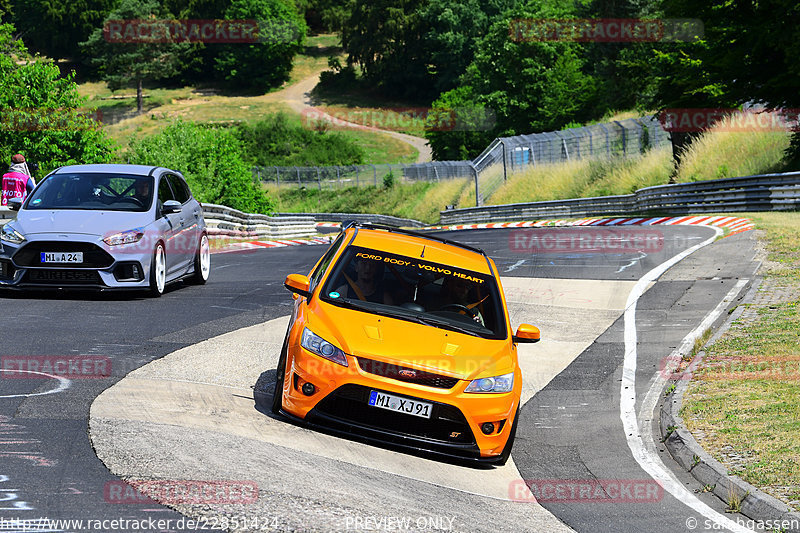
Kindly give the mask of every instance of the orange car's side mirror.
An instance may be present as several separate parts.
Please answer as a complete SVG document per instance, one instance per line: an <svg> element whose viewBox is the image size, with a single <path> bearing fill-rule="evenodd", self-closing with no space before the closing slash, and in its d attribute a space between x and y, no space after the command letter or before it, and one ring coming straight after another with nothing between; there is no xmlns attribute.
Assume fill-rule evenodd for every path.
<svg viewBox="0 0 800 533"><path fill-rule="evenodd" d="M516 333L511 340L516 343L534 343L540 341L540 331L537 327L527 324L521 324L518 328Z"/></svg>
<svg viewBox="0 0 800 533"><path fill-rule="evenodd" d="M310 293L309 289L310 285L310 281L308 277L300 274L289 274L285 280L284 285L288 290L297 295L303 296L307 298L310 297Z"/></svg>

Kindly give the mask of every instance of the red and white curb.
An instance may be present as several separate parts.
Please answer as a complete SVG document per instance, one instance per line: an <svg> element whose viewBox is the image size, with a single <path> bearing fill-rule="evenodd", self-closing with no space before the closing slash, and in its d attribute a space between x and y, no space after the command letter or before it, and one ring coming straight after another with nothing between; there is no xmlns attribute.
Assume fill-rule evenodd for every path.
<svg viewBox="0 0 800 533"><path fill-rule="evenodd" d="M617 218L588 218L576 220L565 220L561 219L517 222L466 224L439 226L431 226L421 229L449 231L475 229L534 227L563 227L586 226L675 225L694 225L713 226L725 228L730 231L727 236L754 229L754 224L751 219L725 216L683 216L679 217Z"/></svg>
<svg viewBox="0 0 800 533"><path fill-rule="evenodd" d="M504 228L553 227L598 226L639 226L662 225L696 225L721 227L729 230L728 236L754 229L754 224L751 219L737 217L723 216L683 216L679 217L615 218L589 218L574 220L559 219L517 222L465 224L430 226L412 229L421 230L455 231L460 230ZM331 237L319 237L310 239L250 241L231 242L223 248L213 250L212 253L224 253L301 245L310 245L327 244L331 243ZM318 222L315 227L337 228L342 226L338 223L328 222Z"/></svg>
<svg viewBox="0 0 800 533"><path fill-rule="evenodd" d="M222 248L214 250L212 247L212 253L225 253L238 252L262 249L284 247L302 245L309 245L330 244L331 239L327 237L315 237L317 238L305 239L279 240L255 241L249 241L231 242Z"/></svg>

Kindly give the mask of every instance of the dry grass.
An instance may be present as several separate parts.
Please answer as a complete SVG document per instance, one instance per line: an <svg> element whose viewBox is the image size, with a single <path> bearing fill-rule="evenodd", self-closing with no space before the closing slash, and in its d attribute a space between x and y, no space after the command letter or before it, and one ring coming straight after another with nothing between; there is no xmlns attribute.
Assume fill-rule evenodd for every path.
<svg viewBox="0 0 800 533"><path fill-rule="evenodd" d="M511 175L492 197L490 203L496 204L611 195L629 194L640 188L667 183L672 169L671 153L669 147L651 150L640 156L626 159L605 159L568 161L563 163L530 167L526 171Z"/></svg>
<svg viewBox="0 0 800 533"><path fill-rule="evenodd" d="M790 297L786 301L758 307L756 317L735 323L715 344L705 348L706 355L685 396L682 414L687 425L704 448L734 473L771 494L800 509L800 342L800 300ZM771 262L766 282L777 281L788 294L800 294L800 238L797 231L800 213L773 213L744 214L754 220L757 227L765 232L765 241Z"/></svg>
<svg viewBox="0 0 800 533"><path fill-rule="evenodd" d="M677 181L686 182L742 176L783 171L782 161L784 152L789 145L791 134L787 131L732 131L731 119L724 121L700 138L694 141L686 151L677 175Z"/></svg>
<svg viewBox="0 0 800 533"><path fill-rule="evenodd" d="M445 210L447 205L457 205L462 194L473 185L474 181L464 178L441 181L426 192L426 194L418 199L409 212L409 217L417 220L434 222L439 220L439 212Z"/></svg>

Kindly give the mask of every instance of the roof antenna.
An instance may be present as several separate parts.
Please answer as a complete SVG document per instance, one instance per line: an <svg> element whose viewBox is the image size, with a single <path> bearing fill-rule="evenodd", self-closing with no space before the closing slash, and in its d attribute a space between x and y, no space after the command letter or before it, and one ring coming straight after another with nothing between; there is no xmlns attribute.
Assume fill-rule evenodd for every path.
<svg viewBox="0 0 800 533"><path fill-rule="evenodd" d="M422 248L421 256L419 257L424 258L425 246L426 245L423 245L423 250Z"/></svg>

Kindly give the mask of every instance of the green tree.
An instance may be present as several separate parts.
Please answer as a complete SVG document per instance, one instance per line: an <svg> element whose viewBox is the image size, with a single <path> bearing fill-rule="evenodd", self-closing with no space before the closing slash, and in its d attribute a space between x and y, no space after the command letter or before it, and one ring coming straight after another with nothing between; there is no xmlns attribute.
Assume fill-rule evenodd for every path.
<svg viewBox="0 0 800 533"><path fill-rule="evenodd" d="M67 164L109 162L113 154L113 145L101 129L99 123L79 110L87 100L80 96L72 74L62 77L56 65L46 60L31 60L21 42L13 38L14 29L11 24L0 25L0 130L0 153L5 157L18 152L25 154L28 159L39 163L42 173Z"/></svg>
<svg viewBox="0 0 800 533"><path fill-rule="evenodd" d="M473 93L471 86L463 86L444 93L432 103L430 112L427 118L425 136L431 145L433 160L462 160L471 159L478 155L495 137L494 115L481 104L478 97ZM467 122L458 123L459 116L467 118Z"/></svg>
<svg viewBox="0 0 800 533"><path fill-rule="evenodd" d="M437 94L457 87L459 79L474 58L479 39L485 35L488 27L501 13L513 5L512 1L504 0L432 0L418 8L422 31L420 38L425 51L424 55L427 59L422 63L430 75L429 87Z"/></svg>
<svg viewBox="0 0 800 533"><path fill-rule="evenodd" d="M414 98L418 96L420 89L424 90L429 80L426 67L428 59L424 52L424 48L420 39L423 27L418 9L425 4L422 0L354 0L349 18L342 32L342 45L348 56L348 65L358 65L369 83L388 94Z"/></svg>
<svg viewBox="0 0 800 533"><path fill-rule="evenodd" d="M560 20L574 15L570 9L537 1L533 1L507 11L495 21L476 47L475 57L461 80L463 87L443 95L434 105L444 107L463 104L469 107L484 107L496 115L496 124L491 131L470 135L465 132L426 132L434 153L449 157L465 153L473 157L486 147L486 140L501 136L523 134L558 129L571 122L584 121L591 117L591 104L595 98L596 83L590 75L584 72L583 47L580 43L554 41L544 42L531 39L523 33L513 31L517 20L554 18Z"/></svg>
<svg viewBox="0 0 800 533"><path fill-rule="evenodd" d="M704 34L701 39L685 43L678 43L656 52L660 75L658 82L657 98L662 108L681 108L730 107L759 103L771 108L797 109L800 105L800 94L797 81L800 77L800 25L795 21L800 20L800 4L793 0L770 0L764 1L742 0L662 0L665 17L680 17L689 12L704 23ZM790 156L800 163L800 131L794 135Z"/></svg>
<svg viewBox="0 0 800 533"><path fill-rule="evenodd" d="M305 14L305 19L311 30L323 32L340 32L342 31L349 16L351 8L352 0L309 0L302 5L301 2L297 2L298 8L302 8Z"/></svg>
<svg viewBox="0 0 800 533"><path fill-rule="evenodd" d="M351 0L349 18L342 31L343 48L348 55L348 65L359 66L367 83L387 95L429 102L442 92L457 87L459 78L473 59L478 41L495 18L514 2L509 0Z"/></svg>
<svg viewBox="0 0 800 533"><path fill-rule="evenodd" d="M117 37L111 33L105 32L103 26L95 29L87 41L81 44L82 49L89 55L91 64L97 68L102 78L113 90L133 84L137 87L137 109L140 114L143 110L143 97L142 92L143 82L173 77L181 71L193 46L187 42L169 42L167 32L148 38L136 37L135 40L120 31ZM122 0L117 7L104 20L104 27L113 21L144 20L154 21L173 18L168 12L162 11L158 0Z"/></svg>
<svg viewBox="0 0 800 533"><path fill-rule="evenodd" d="M222 204L245 212L272 213L274 203L253 180L250 166L243 160L241 143L231 131L219 128L211 128L189 122L177 121L158 133L133 142L130 148L128 163L163 166L182 171L198 201Z"/></svg>
<svg viewBox="0 0 800 533"><path fill-rule="evenodd" d="M29 49L52 58L75 58L80 56L79 43L85 41L95 28L99 26L112 9L115 0L14 0L14 21Z"/></svg>
<svg viewBox="0 0 800 533"><path fill-rule="evenodd" d="M218 75L240 87L247 87L262 90L279 85L288 79L291 71L295 54L301 50L306 37L306 25L291 2L286 0L233 0L225 12L225 19L253 19L259 21L259 36L261 42L249 44L231 44L219 45L219 50L215 56L215 67Z"/></svg>

